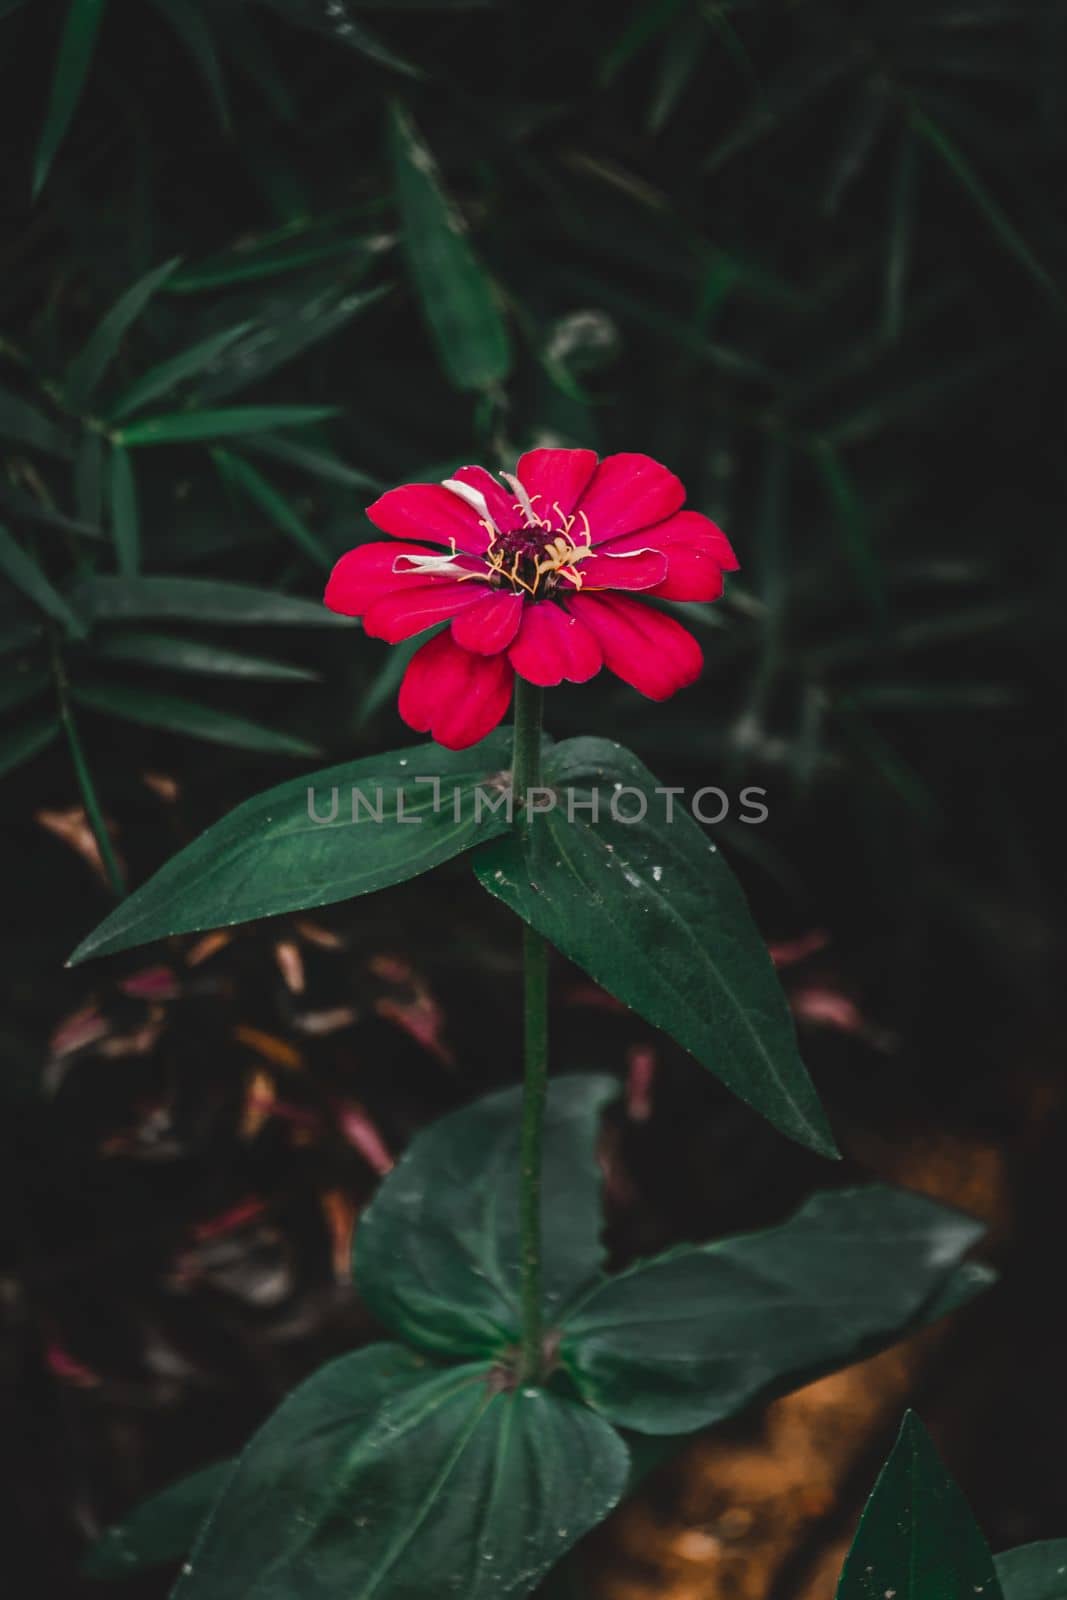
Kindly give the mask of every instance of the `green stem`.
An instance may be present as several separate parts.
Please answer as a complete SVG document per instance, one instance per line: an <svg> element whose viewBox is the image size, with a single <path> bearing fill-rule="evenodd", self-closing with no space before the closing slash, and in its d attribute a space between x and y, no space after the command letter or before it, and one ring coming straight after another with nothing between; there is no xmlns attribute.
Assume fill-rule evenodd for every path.
<svg viewBox="0 0 1067 1600"><path fill-rule="evenodd" d="M522 1326L520 1381L537 1381L542 1371L543 1357L541 1183L543 1126L548 1064L548 945L528 924L523 929L524 986L524 1086L520 1140L520 1275ZM527 826L522 810L526 793L540 784L543 691L517 677L515 681L515 708L513 766L514 801L518 826Z"/></svg>
<svg viewBox="0 0 1067 1600"><path fill-rule="evenodd" d="M66 737L75 774L90 827L97 845L110 887L117 897L122 898L126 892L124 879L112 846L76 726L71 705L66 669L54 632L51 637L51 658L60 718Z"/></svg>

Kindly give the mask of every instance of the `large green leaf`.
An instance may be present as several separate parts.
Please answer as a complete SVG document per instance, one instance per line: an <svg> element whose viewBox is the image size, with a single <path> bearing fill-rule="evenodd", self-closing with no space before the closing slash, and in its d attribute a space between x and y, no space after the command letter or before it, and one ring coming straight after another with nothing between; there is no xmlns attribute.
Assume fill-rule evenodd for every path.
<svg viewBox="0 0 1067 1600"><path fill-rule="evenodd" d="M607 740L577 739L558 745L548 755L544 781L560 795L554 810L535 816L530 829L494 843L475 858L479 880L605 988L654 1024L663 1028L734 1091L788 1135L827 1155L837 1154L825 1118L797 1050L791 1017L765 948L738 885L719 853L677 800L670 821L663 792L635 756ZM596 795L598 821L585 806ZM644 820L616 820L637 815L644 801Z"/></svg>
<svg viewBox="0 0 1067 1600"><path fill-rule="evenodd" d="M120 1522L108 1528L88 1553L82 1567L83 1575L96 1579L120 1578L144 1568L179 1559L187 1553L233 1470L236 1463L228 1460L210 1465L174 1483L141 1503Z"/></svg>
<svg viewBox="0 0 1067 1600"><path fill-rule="evenodd" d="M247 434L289 426L302 426L335 416L337 408L328 406L259 405L245 407L183 411L129 423L114 434L115 442L132 447L142 447L155 444L182 443Z"/></svg>
<svg viewBox="0 0 1067 1600"><path fill-rule="evenodd" d="M1067 1600L1067 1540L1047 1540L1015 1548L995 1556L995 1570L1006 1600Z"/></svg>
<svg viewBox="0 0 1067 1600"><path fill-rule="evenodd" d="M72 597L78 612L92 622L158 619L184 620L238 626L247 625L352 626L350 620L337 615L318 602L274 591L215 579L162 576L111 577L94 575L78 584Z"/></svg>
<svg viewBox="0 0 1067 1600"><path fill-rule="evenodd" d="M840 1579L836 1600L883 1600L887 1593L899 1600L1003 1600L990 1551L959 1488L946 1469L917 1416L908 1411L897 1440L866 1505Z"/></svg>
<svg viewBox="0 0 1067 1600"><path fill-rule="evenodd" d="M55 588L41 567L15 540L4 526L0 523L0 572L43 612L61 624L68 632L77 637L83 636L86 630L82 619Z"/></svg>
<svg viewBox="0 0 1067 1600"><path fill-rule="evenodd" d="M685 1246L636 1265L596 1286L566 1317L560 1357L585 1399L617 1425L656 1434L694 1429L734 1413L762 1393L807 1381L818 1373L857 1359L897 1335L951 1284L963 1255L983 1235L980 1223L908 1191L875 1187L818 1194L791 1219L775 1228L695 1247Z"/></svg>
<svg viewBox="0 0 1067 1600"><path fill-rule="evenodd" d="M37 150L33 182L33 196L37 196L46 181L55 154L66 132L81 96L92 60L105 0L71 0L60 41L45 121Z"/></svg>
<svg viewBox="0 0 1067 1600"><path fill-rule="evenodd" d="M153 878L127 899L80 945L71 959L75 962L173 934L229 925L269 915L329 904L418 876L508 824L500 812L475 818L475 790L503 768L509 754L509 736L500 732L467 751L449 753L430 743L337 766L284 783L242 804L168 862ZM440 778L440 793L428 777Z"/></svg>
<svg viewBox="0 0 1067 1600"><path fill-rule="evenodd" d="M441 364L453 383L462 390L486 388L501 381L509 372L511 356L507 331L489 279L468 241L463 220L454 210L440 186L433 158L404 109L394 104L390 116L390 146L396 195L403 221L408 264Z"/></svg>
<svg viewBox="0 0 1067 1600"><path fill-rule="evenodd" d="M220 709L133 683L120 684L82 681L75 685L72 692L78 701L91 709L148 727L182 734L235 748L298 756L315 755L316 747L306 741Z"/></svg>
<svg viewBox="0 0 1067 1600"><path fill-rule="evenodd" d="M463 1355L492 1354L517 1341L520 1332L518 1190L521 1087L488 1096L437 1121L418 1135L393 1172L387 1176L359 1224L353 1256L358 1289L379 1320L393 1332L434 1354ZM547 1327L555 1325L566 1302L595 1278L601 1265L599 1179L594 1153L601 1108L618 1092L613 1079L585 1074L557 1079L550 1084L546 1110L542 1196L544 1310Z"/></svg>
<svg viewBox="0 0 1067 1600"><path fill-rule="evenodd" d="M87 404L109 364L117 352L123 336L147 304L153 294L178 266L180 258L174 258L149 272L127 289L98 325L84 347L68 368L64 386L68 401L76 408Z"/></svg>
<svg viewBox="0 0 1067 1600"><path fill-rule="evenodd" d="M378 1345L333 1362L297 1389L249 1444L190 1557L173 1595L178 1600L327 1600L417 1600L446 1591L474 1600L526 1595L576 1540L610 1511L626 1487L627 1451L618 1434L586 1409L540 1389L507 1389L491 1367L473 1364L441 1370L399 1346Z"/></svg>

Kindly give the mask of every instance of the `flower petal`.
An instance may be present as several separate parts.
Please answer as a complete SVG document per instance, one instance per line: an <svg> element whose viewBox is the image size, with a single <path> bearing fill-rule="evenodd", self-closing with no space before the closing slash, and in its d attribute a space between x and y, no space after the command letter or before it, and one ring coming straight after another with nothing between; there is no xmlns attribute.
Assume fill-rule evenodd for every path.
<svg viewBox="0 0 1067 1600"><path fill-rule="evenodd" d="M599 552L605 554L650 547L663 550L667 558L668 568L666 578L652 589L652 593L665 598L704 601L716 600L723 591L721 572L738 570L738 561L726 537L712 520L693 511L683 511L655 526L610 540Z"/></svg>
<svg viewBox="0 0 1067 1600"><path fill-rule="evenodd" d="M459 468L452 474L452 478L478 491L484 498L490 515L500 530L504 531L514 524L514 497L510 490L484 468L477 465L467 465Z"/></svg>
<svg viewBox="0 0 1067 1600"><path fill-rule="evenodd" d="M695 681L702 668L703 654L697 641L679 623L648 606L622 596L582 593L569 598L566 605L594 635L602 648L604 664L622 680L653 700L663 700Z"/></svg>
<svg viewBox="0 0 1067 1600"><path fill-rule="evenodd" d="M370 637L382 639L391 644L397 643L478 604L485 594L485 587L479 583L461 584L450 582L439 585L415 581L410 588L391 590L374 598L367 607L363 619L364 630Z"/></svg>
<svg viewBox="0 0 1067 1600"><path fill-rule="evenodd" d="M588 517L593 543L597 545L608 539L661 522L680 509L685 499L685 490L679 479L665 467L646 455L635 453L618 453L602 460L577 506L580 521L582 512Z"/></svg>
<svg viewBox="0 0 1067 1600"><path fill-rule="evenodd" d="M558 685L562 681L584 682L594 676L602 664L602 652L596 639L577 617L552 602L542 602L525 607L518 637L508 652L511 663L520 676L532 683L546 687Z"/></svg>
<svg viewBox="0 0 1067 1600"><path fill-rule="evenodd" d="M440 552L428 546L397 541L367 543L345 553L336 563L327 584L324 599L329 608L344 615L359 616L374 600L395 589L409 589L414 586L438 585L456 582L463 570L482 571L485 564L475 558L457 557L456 571L431 573L417 570L420 559L438 557Z"/></svg>
<svg viewBox="0 0 1067 1600"><path fill-rule="evenodd" d="M483 656L460 649L446 630L432 638L414 654L401 685L398 704L401 717L413 730L430 734L437 742L449 749L462 749L478 742L496 727L506 713L511 696L514 673L505 655Z"/></svg>
<svg viewBox="0 0 1067 1600"><path fill-rule="evenodd" d="M542 448L526 452L517 463L516 475L533 500L539 515L549 515L557 504L564 517L569 516L589 483L597 464L597 455L593 450Z"/></svg>
<svg viewBox="0 0 1067 1600"><path fill-rule="evenodd" d="M416 539L447 546L453 538L460 550L480 555L488 545L489 533L479 520L477 511L462 498L439 484L415 483L389 490L367 508L367 516L383 532L402 539Z"/></svg>
<svg viewBox="0 0 1067 1600"><path fill-rule="evenodd" d="M581 560L576 569L581 576L583 588L598 590L626 590L637 591L651 589L664 582L668 576L668 559L662 551L641 545L639 535L631 535L636 547L632 550L602 549Z"/></svg>
<svg viewBox="0 0 1067 1600"><path fill-rule="evenodd" d="M510 645L518 631L522 617L523 599L521 595L507 590L486 590L483 586L479 603L464 610L453 622L451 631L454 642L462 648L477 654L488 655L499 653Z"/></svg>

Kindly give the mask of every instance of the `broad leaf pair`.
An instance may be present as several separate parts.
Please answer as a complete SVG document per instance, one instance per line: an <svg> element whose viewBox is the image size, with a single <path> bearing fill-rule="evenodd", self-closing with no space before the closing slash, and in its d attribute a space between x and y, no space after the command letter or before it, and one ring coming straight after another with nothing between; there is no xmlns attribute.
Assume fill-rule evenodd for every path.
<svg viewBox="0 0 1067 1600"><path fill-rule="evenodd" d="M662 1435L686 1432L739 1409L759 1392L788 1386L876 1347L965 1298L985 1281L960 1259L981 1232L979 1225L914 1194L878 1188L819 1196L788 1223L766 1232L675 1252L605 1278L597 1223L595 1145L600 1112L613 1090L608 1079L577 1075L552 1082L545 1138L545 1320L557 1364L543 1386L515 1384L513 1355L519 1332L516 1157L520 1090L500 1092L441 1120L417 1138L363 1216L355 1244L356 1284L387 1330L407 1343L378 1345L333 1363L293 1392L234 1466L214 1468L150 1502L101 1542L90 1565L101 1576L184 1553L205 1513L210 1512L176 1591L181 1600L291 1600L320 1594L402 1600L450 1586L463 1595L526 1595L574 1541L606 1515L630 1482L629 1449L615 1426Z"/></svg>
<svg viewBox="0 0 1067 1600"><path fill-rule="evenodd" d="M71 959L75 962L167 936L330 903L408 879L478 845L474 863L479 880L615 996L674 1037L723 1082L788 1135L827 1155L836 1153L828 1126L799 1054L793 1025L770 961L738 885L716 846L632 754L607 740L576 739L545 747L544 778L554 809L534 815L531 828L512 829L504 805L511 742L499 732L470 750L452 754L430 744L337 767L283 784L239 807L171 861L85 940Z"/></svg>

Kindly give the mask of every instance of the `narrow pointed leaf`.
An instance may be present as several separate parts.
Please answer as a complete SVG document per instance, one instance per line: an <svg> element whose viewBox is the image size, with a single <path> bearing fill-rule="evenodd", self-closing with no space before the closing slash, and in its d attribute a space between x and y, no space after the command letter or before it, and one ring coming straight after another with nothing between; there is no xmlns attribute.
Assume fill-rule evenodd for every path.
<svg viewBox="0 0 1067 1600"><path fill-rule="evenodd" d="M183 443L251 433L289 426L304 426L337 415L336 407L263 405L211 410L179 412L129 423L114 435L116 442L132 447L171 443Z"/></svg>
<svg viewBox="0 0 1067 1600"><path fill-rule="evenodd" d="M521 1325L519 1275L518 1165L522 1089L518 1087L484 1097L436 1122L417 1136L360 1220L354 1246L354 1272L360 1295L389 1331L438 1356L493 1354L518 1341ZM602 1262L599 1170L594 1157L601 1111L617 1093L617 1083L605 1076L586 1075L557 1078L549 1086L545 1125L542 1197L544 1315L547 1327L554 1327L565 1304L597 1276Z"/></svg>
<svg viewBox="0 0 1067 1600"><path fill-rule="evenodd" d="M237 340L255 325L250 321L246 321L202 341L153 367L121 393L108 412L109 420L118 421L135 412L150 401L170 392L185 380L211 368L212 364Z"/></svg>
<svg viewBox="0 0 1067 1600"><path fill-rule="evenodd" d="M72 958L72 963L174 934L230 925L264 916L330 904L415 877L508 825L500 812L475 818L475 791L503 769L511 753L507 734L497 734L466 751L449 753L432 744L343 764L284 783L244 803L170 860L152 879L127 899L83 942ZM441 780L440 796L433 782L419 780L432 773ZM364 798L353 800L357 788Z"/></svg>
<svg viewBox="0 0 1067 1600"><path fill-rule="evenodd" d="M328 571L334 562L332 557L295 511L285 497L252 464L229 452L216 451L215 460L224 480L255 504L300 550L318 565Z"/></svg>
<svg viewBox="0 0 1067 1600"><path fill-rule="evenodd" d="M76 452L61 428L34 407L6 389L0 387L0 436L63 459L70 459Z"/></svg>
<svg viewBox="0 0 1067 1600"><path fill-rule="evenodd" d="M0 524L0 571L29 599L41 610L58 622L75 637L83 637L86 631L84 623L53 585L39 565L24 550L4 527Z"/></svg>
<svg viewBox="0 0 1067 1600"><path fill-rule="evenodd" d="M86 405L118 349L125 334L156 291L179 265L179 258L174 258L146 274L125 292L102 320L81 351L68 368L64 386L68 401L77 408Z"/></svg>
<svg viewBox="0 0 1067 1600"><path fill-rule="evenodd" d="M334 337L357 316L391 293L391 284L379 285L367 291L358 291L341 283L294 299L281 312L249 330L228 352L202 386L201 399L207 407L254 383L259 383L267 376L320 342Z"/></svg>
<svg viewBox="0 0 1067 1600"><path fill-rule="evenodd" d="M836 1600L883 1600L887 1593L903 1600L1004 1600L989 1548L960 1489L946 1469L918 1417L908 1411L897 1440L866 1505L840 1579Z"/></svg>
<svg viewBox="0 0 1067 1600"><path fill-rule="evenodd" d="M212 32L202 11L190 0L152 0L157 8L165 17L185 47L200 73L213 101L221 126L227 130L230 125L230 114L223 74Z"/></svg>
<svg viewBox="0 0 1067 1600"><path fill-rule="evenodd" d="M474 858L479 881L611 993L672 1036L730 1088L785 1133L826 1155L836 1154L831 1132L800 1057L787 1004L741 891L719 852L677 801L668 823L665 799L654 778L631 753L606 740L578 739L559 745L547 757L545 783L563 794L555 809L536 816L523 842L514 834L487 847ZM643 820L618 821L611 810L624 787L630 794L617 802L620 816L636 817L644 800ZM588 806L595 794L599 817L594 826Z"/></svg>
<svg viewBox="0 0 1067 1600"><path fill-rule="evenodd" d="M384 481L350 466L325 449L305 445L297 441L267 433L249 436L244 448L301 468L313 476L353 489L369 489L378 494L386 486Z"/></svg>
<svg viewBox="0 0 1067 1600"><path fill-rule="evenodd" d="M156 729L183 734L236 748L299 756L315 755L317 749L306 741L272 729L242 717L177 696L166 694L135 684L83 683L73 687L74 698L88 708Z"/></svg>
<svg viewBox="0 0 1067 1600"><path fill-rule="evenodd" d="M163 576L112 577L98 575L84 580L74 589L74 603L89 621L140 621L148 619L170 619L234 625L352 626L349 621L328 610L321 602L256 587L212 579Z"/></svg>
<svg viewBox="0 0 1067 1600"><path fill-rule="evenodd" d="M133 662L176 672L254 681L314 681L318 675L314 671L288 663L261 658L198 639L146 632L121 633L95 644L96 659Z"/></svg>
<svg viewBox="0 0 1067 1600"><path fill-rule="evenodd" d="M137 573L140 560L139 520L136 484L128 451L118 445L113 445L111 453L110 492L112 527L119 573L126 578Z"/></svg>
<svg viewBox="0 0 1067 1600"><path fill-rule="evenodd" d="M511 356L507 331L488 278L467 237L465 224L442 191L433 158L406 112L394 104L390 114L389 139L396 196L403 221L408 264L427 326L435 343L442 368L457 388L464 390L487 388L501 381L509 372Z"/></svg>
<svg viewBox="0 0 1067 1600"><path fill-rule="evenodd" d="M142 1502L120 1522L107 1529L90 1551L82 1566L84 1576L100 1580L121 1578L143 1569L182 1558L192 1546L200 1529L219 1497L235 1466L231 1459L213 1464L183 1478Z"/></svg>
<svg viewBox="0 0 1067 1600"><path fill-rule="evenodd" d="M104 9L104 0L71 0L60 41L45 121L37 150L32 192L35 199L46 182L55 155L78 105L93 58L97 34Z"/></svg>
<svg viewBox="0 0 1067 1600"><path fill-rule="evenodd" d="M176 1600L294 1600L294 1596L343 1595L349 1600L420 1600L447 1587L468 1600L526 1596L574 1542L611 1511L626 1486L627 1448L613 1430L586 1409L539 1388L505 1388L484 1364L438 1369L399 1346L377 1345L333 1362L297 1389L250 1442L193 1550L173 1594Z"/></svg>
<svg viewBox="0 0 1067 1600"><path fill-rule="evenodd" d="M1067 1539L1043 1541L1015 1548L997 1555L994 1564L1005 1600L1067 1600Z"/></svg>
<svg viewBox="0 0 1067 1600"><path fill-rule="evenodd" d="M757 1397L808 1382L819 1374L862 1357L910 1328L932 1301L942 1315L945 1293L966 1253L985 1231L975 1220L907 1191L875 1187L818 1194L779 1227L699 1246L683 1246L607 1279L568 1314L559 1356L586 1400L616 1425L655 1435L695 1429L737 1412Z"/></svg>
<svg viewBox="0 0 1067 1600"><path fill-rule="evenodd" d="M378 64L410 77L422 77L421 69L394 52L375 34L358 20L350 0L266 0L271 7L292 22L310 29L364 56Z"/></svg>

